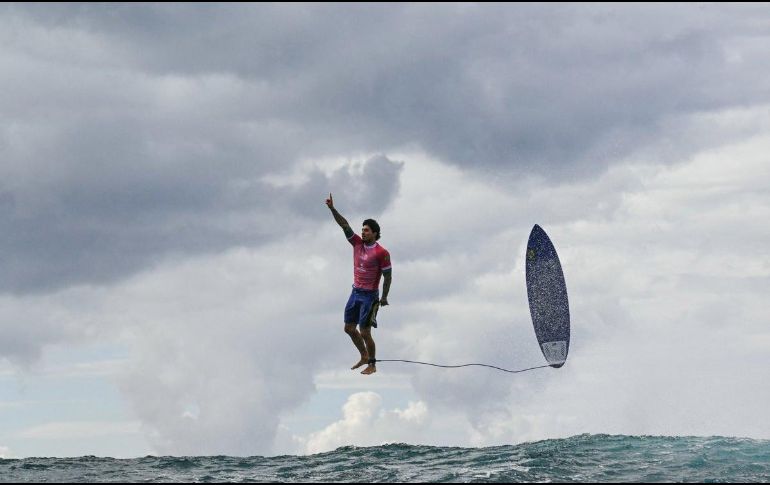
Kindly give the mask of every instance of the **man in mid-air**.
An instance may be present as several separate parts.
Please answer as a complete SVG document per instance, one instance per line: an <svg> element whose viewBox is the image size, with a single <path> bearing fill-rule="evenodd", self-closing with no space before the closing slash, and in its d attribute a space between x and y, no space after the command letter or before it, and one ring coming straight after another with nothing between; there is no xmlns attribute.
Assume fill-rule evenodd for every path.
<svg viewBox="0 0 770 485"><path fill-rule="evenodd" d="M388 251L377 242L380 238L380 228L377 222L370 218L364 221L360 237L354 233L347 221L334 208L331 192L326 202L336 221L342 228L348 240L353 247L354 276L353 289L344 311L345 332L350 336L362 358L350 369L356 369L368 363L368 367L360 373L367 375L376 373L375 343L371 335L371 328L376 326L376 314L378 306L388 306L387 298L392 279L390 256ZM384 275L383 298L379 299L379 280Z"/></svg>

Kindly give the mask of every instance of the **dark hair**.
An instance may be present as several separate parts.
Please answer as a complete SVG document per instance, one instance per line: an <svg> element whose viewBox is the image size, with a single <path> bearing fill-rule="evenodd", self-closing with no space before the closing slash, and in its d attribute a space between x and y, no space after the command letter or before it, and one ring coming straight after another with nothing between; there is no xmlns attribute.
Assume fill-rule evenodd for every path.
<svg viewBox="0 0 770 485"><path fill-rule="evenodd" d="M369 227L372 231L373 232L377 233L375 240L379 240L381 235L380 234L380 227L378 223L374 220L372 219L367 219L363 221L363 226L369 226Z"/></svg>

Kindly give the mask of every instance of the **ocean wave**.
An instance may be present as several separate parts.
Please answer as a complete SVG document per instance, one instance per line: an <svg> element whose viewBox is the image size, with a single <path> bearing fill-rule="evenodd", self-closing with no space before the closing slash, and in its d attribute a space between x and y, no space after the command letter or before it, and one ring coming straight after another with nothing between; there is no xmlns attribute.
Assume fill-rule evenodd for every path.
<svg viewBox="0 0 770 485"><path fill-rule="evenodd" d="M93 456L76 458L31 458L16 460L0 459L0 482L190 482L255 481L288 482L607 482L770 482L770 441L741 438L596 435L585 434L565 439L553 439L516 445L479 448L438 447L400 444L366 447L346 446L330 452L304 456L252 457L148 457L133 459L98 458Z"/></svg>

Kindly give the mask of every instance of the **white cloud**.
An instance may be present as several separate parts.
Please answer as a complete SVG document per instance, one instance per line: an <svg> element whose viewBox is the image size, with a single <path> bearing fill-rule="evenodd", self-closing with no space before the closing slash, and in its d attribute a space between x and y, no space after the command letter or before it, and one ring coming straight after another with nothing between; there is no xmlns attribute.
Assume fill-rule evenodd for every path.
<svg viewBox="0 0 770 485"><path fill-rule="evenodd" d="M42 402L43 401L23 400L18 400L14 401L0 401L0 410L4 409L8 409L23 408L23 407Z"/></svg>
<svg viewBox="0 0 770 485"><path fill-rule="evenodd" d="M77 422L53 422L40 425L36 425L18 432L14 433L14 437L27 439L50 440L73 439L88 439L114 435L130 435L139 434L141 430L141 423L137 421L125 422L101 421L79 421Z"/></svg>
<svg viewBox="0 0 770 485"><path fill-rule="evenodd" d="M309 246L308 235L257 251L240 249L217 256L168 267L133 280L113 297L124 317L134 322L129 337L132 351L131 364L121 379L121 387L135 411L147 426L153 443L160 453L229 454L265 454L272 443L279 416L301 404L313 390L313 371L344 336L339 314L326 307L343 296L338 288L345 288L341 280L336 287L318 284L343 279L343 275L332 275L325 269L329 255L317 250L325 245ZM329 237L345 243L341 232L331 231ZM309 263L297 268L302 257Z"/></svg>
<svg viewBox="0 0 770 485"><path fill-rule="evenodd" d="M317 431L304 436L292 436L296 454L321 453L345 446L375 446L391 443L405 443L413 445L444 446L470 446L479 447L509 444L540 438L540 424L552 422L553 418L544 414L511 416L497 413L489 413L483 416L481 421L472 419L464 413L448 409L432 410L424 400L411 401L403 408L385 409L381 395L371 391L351 393L342 409L342 418ZM280 436L284 441L288 441L285 436Z"/></svg>
<svg viewBox="0 0 770 485"><path fill-rule="evenodd" d="M299 233L258 249L240 248L214 255L169 262L112 287L81 287L34 299L37 313L54 321L90 322L89 338L118 339L130 349L126 362L60 371L118 372L123 393L156 450L166 454L266 454L273 448L282 417L289 416L319 390L370 389L350 400L342 420L296 442L299 452L313 452L347 444L369 445L387 442L481 446L568 435L582 432L728 434L767 437L770 432L742 413L722 413L723 408L742 408L759 417L766 413L755 399L767 360L763 299L768 288L769 260L761 248L769 241L763 224L742 224L744 203L751 203L750 214L762 214L770 204L757 179L770 179L763 162L770 140L756 138L706 153L673 167L628 162L594 181L548 186L537 180L525 180L504 190L423 156L404 154L403 184L396 203L379 218L394 262L394 286L376 334L379 358L403 358L443 363L484 362L515 369L541 363L527 311L522 262L528 230L535 221L546 228L560 252L570 293L573 327L572 355L564 368L510 376L486 369L443 370L383 362L369 381L347 370L356 353L342 329L341 312L349 286L349 248L323 206L318 216L329 220L320 232ZM404 391L410 385L420 398L403 410L384 410L376 393ZM742 159L745 173L718 161ZM366 216L339 208L352 220ZM713 395L717 385L730 392ZM19 309L31 301L15 300Z"/></svg>
<svg viewBox="0 0 770 485"><path fill-rule="evenodd" d="M126 366L130 362L126 358L117 358L115 359L100 360L85 362L81 362L55 368L46 369L39 373L48 377L64 378L83 377L99 377L112 378L118 375Z"/></svg>
<svg viewBox="0 0 770 485"><path fill-rule="evenodd" d="M0 458L3 459L12 459L15 457L10 449L10 448L4 446L0 446Z"/></svg>
<svg viewBox="0 0 770 485"><path fill-rule="evenodd" d="M538 221L549 232L560 254L570 292L573 332L572 355L565 368L511 377L490 372L458 371L398 367L400 372L413 372L415 389L436 415L447 409L464 409L476 432L469 443L501 443L569 435L588 431L636 434L721 434L767 438L770 433L761 403L770 399L766 385L757 387L768 364L765 295L770 288L770 231L764 222L770 215L770 136L756 135L737 143L712 148L674 166L656 165L653 160L627 160L594 181L547 186L532 180L505 189L489 187L474 195L474 182L453 182L435 165L430 178L438 183L420 186L421 196L409 199L412 175L407 168L401 197L386 215L399 222L419 213L424 220L440 221L422 229L432 244L421 256L409 285L413 307L395 309L383 324L396 332L378 352L384 354L394 347L414 359L445 363L505 361L523 367L541 360L531 332L524 291L522 257L528 226ZM430 270L449 283L438 292L421 300L420 281L432 288L432 276L421 277ZM752 112L757 127L768 123L767 113L759 109ZM420 230L397 236L421 238ZM420 204L436 195L438 204ZM408 263L401 265L401 274L409 272ZM490 228L479 235L478 226Z"/></svg>
<svg viewBox="0 0 770 485"><path fill-rule="evenodd" d="M382 408L382 399L379 394L370 391L351 394L343 408L343 418L320 431L299 440L304 443L306 453L318 453L349 445L360 446L371 446L394 442L413 442L423 434L429 424L429 414L427 406L424 402L410 402L405 409L386 410Z"/></svg>
<svg viewBox="0 0 770 485"><path fill-rule="evenodd" d="M409 374L405 374L394 372L392 368L386 373L378 375L376 379L362 379L358 372L354 373L346 369L340 370L331 370L315 373L315 386L318 391L331 389L340 390L384 390L388 389L395 390L408 390L412 388L409 382ZM349 363L352 364L355 359Z"/></svg>

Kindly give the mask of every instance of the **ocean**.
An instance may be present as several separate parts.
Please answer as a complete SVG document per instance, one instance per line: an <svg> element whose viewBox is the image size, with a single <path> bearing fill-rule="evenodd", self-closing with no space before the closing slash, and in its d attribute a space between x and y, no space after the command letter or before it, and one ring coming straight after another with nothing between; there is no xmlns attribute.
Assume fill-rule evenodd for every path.
<svg viewBox="0 0 770 485"><path fill-rule="evenodd" d="M581 435L575 437L504 446L480 448L437 447L394 444L372 447L343 447L331 452L305 456L247 457L212 456L208 457L148 457L132 459L103 458L91 456L75 458L33 458L0 460L0 482L7 482L301 482L660 482L770 482L770 441L735 438Z"/></svg>

